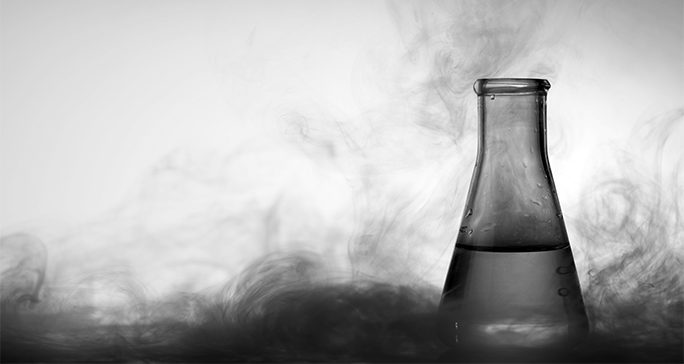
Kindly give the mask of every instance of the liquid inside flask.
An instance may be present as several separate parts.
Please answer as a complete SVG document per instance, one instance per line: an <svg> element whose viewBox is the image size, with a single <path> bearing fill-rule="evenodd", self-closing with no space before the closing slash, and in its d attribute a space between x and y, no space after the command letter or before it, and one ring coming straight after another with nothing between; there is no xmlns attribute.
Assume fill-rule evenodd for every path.
<svg viewBox="0 0 684 364"><path fill-rule="evenodd" d="M588 324L575 265L548 160L546 140L546 97L550 84L544 79L480 79L475 82L474 89L478 96L479 133L477 158L452 260L448 272L440 305L440 336L449 345L472 345L499 348L544 348L568 347L586 335Z"/></svg>

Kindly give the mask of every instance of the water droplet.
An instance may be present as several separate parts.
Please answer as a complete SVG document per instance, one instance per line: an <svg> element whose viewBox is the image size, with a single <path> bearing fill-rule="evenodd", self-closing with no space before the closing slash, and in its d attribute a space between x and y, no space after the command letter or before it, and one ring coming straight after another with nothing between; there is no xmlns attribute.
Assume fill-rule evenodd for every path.
<svg viewBox="0 0 684 364"><path fill-rule="evenodd" d="M472 236L473 230L473 229L469 229L468 232L469 237L471 234Z"/></svg>
<svg viewBox="0 0 684 364"><path fill-rule="evenodd" d="M471 216L473 212L473 211L472 209L468 209L466 213L466 217Z"/></svg>
<svg viewBox="0 0 684 364"><path fill-rule="evenodd" d="M556 216L560 219L564 218L563 217L562 213L557 213Z"/></svg>
<svg viewBox="0 0 684 364"><path fill-rule="evenodd" d="M527 165L525 161L522 161L522 166L525 168L527 168Z"/></svg>
<svg viewBox="0 0 684 364"><path fill-rule="evenodd" d="M561 266L557 268L556 272L559 274L568 274L572 272L572 266Z"/></svg>
<svg viewBox="0 0 684 364"><path fill-rule="evenodd" d="M590 269L588 272L588 275L592 277L594 277L596 275L596 271L594 269Z"/></svg>
<svg viewBox="0 0 684 364"><path fill-rule="evenodd" d="M461 226L459 230L460 233L465 233L467 230L467 226Z"/></svg>
<svg viewBox="0 0 684 364"><path fill-rule="evenodd" d="M569 290L565 288L561 288L558 290L558 294L561 296L567 296L569 294Z"/></svg>
<svg viewBox="0 0 684 364"><path fill-rule="evenodd" d="M542 184L540 183L538 183L536 184L538 188L542 188Z"/></svg>
<svg viewBox="0 0 684 364"><path fill-rule="evenodd" d="M547 195L543 195L542 198L546 200L547 199L550 197Z"/></svg>
<svg viewBox="0 0 684 364"><path fill-rule="evenodd" d="M541 206L541 203L538 201L531 199L530 201L534 204L538 206Z"/></svg>
<svg viewBox="0 0 684 364"><path fill-rule="evenodd" d="M491 100L495 100L495 95L491 95L490 98Z"/></svg>
<svg viewBox="0 0 684 364"><path fill-rule="evenodd" d="M458 322L454 322L454 326L457 330L459 327L459 326Z"/></svg>

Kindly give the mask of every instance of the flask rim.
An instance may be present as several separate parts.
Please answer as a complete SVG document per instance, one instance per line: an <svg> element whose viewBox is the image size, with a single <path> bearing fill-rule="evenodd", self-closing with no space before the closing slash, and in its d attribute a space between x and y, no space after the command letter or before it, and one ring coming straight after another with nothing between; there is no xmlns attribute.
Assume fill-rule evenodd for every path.
<svg viewBox="0 0 684 364"><path fill-rule="evenodd" d="M476 80L473 86L474 91L478 96L489 95L505 95L528 94L539 94L546 95L547 91L550 87L549 81L545 79L527 78L485 78Z"/></svg>

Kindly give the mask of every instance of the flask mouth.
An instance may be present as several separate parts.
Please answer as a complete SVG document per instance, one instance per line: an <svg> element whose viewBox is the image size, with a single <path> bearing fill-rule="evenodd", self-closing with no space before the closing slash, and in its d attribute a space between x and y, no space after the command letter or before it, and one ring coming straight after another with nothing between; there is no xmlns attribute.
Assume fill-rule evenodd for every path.
<svg viewBox="0 0 684 364"><path fill-rule="evenodd" d="M539 94L546 95L547 91L550 87L550 83L545 79L519 78L492 78L488 79L479 79L474 83L473 88L475 92L478 96L489 95L504 95L527 94Z"/></svg>

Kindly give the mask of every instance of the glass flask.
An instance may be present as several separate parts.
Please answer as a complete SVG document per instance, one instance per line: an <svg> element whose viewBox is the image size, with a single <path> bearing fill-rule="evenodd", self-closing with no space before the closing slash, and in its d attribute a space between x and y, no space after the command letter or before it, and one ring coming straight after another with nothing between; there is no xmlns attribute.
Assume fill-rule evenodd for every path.
<svg viewBox="0 0 684 364"><path fill-rule="evenodd" d="M536 349L568 347L580 340L588 332L588 323L574 262L547 155L546 132L546 95L550 85L545 79L480 79L475 82L474 89L478 96L479 129L477 158L451 264L448 271L440 305L440 336L449 345L483 346L502 350L523 348Z"/></svg>

